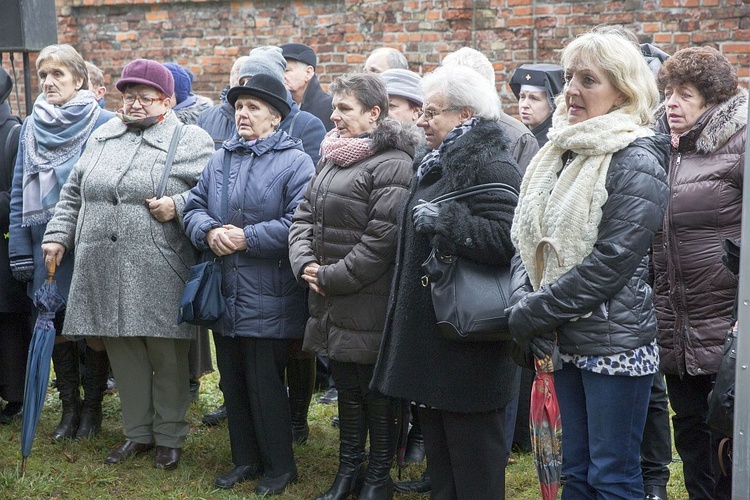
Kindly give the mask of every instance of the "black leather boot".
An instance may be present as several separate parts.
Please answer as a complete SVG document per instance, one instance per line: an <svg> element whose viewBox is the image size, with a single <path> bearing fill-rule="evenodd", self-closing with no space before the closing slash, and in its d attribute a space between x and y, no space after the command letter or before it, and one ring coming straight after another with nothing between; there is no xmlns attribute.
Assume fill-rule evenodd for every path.
<svg viewBox="0 0 750 500"><path fill-rule="evenodd" d="M369 462L363 486L358 498L362 500L389 500L393 498L394 492L394 484L390 476L390 471L395 453L398 429L398 401L375 392L370 392L367 397L367 422L370 439L370 449Z"/></svg>
<svg viewBox="0 0 750 500"><path fill-rule="evenodd" d="M304 359L296 359L290 358L287 363L286 369L291 419L293 443L297 445L305 444L309 435L309 427L307 419L308 412L314 389L316 371L315 356Z"/></svg>
<svg viewBox="0 0 750 500"><path fill-rule="evenodd" d="M419 420L416 405L412 404L411 407L412 425L408 433L404 461L406 463L418 463L423 461L425 457L425 447L423 435L421 429L421 424Z"/></svg>
<svg viewBox="0 0 750 500"><path fill-rule="evenodd" d="M52 357L56 380L56 384L62 404L62 416L59 424L51 436L53 442L57 442L63 439L70 439L75 436L79 425L81 412L79 362L78 347L76 343L69 341L54 345Z"/></svg>
<svg viewBox="0 0 750 500"><path fill-rule="evenodd" d="M80 422L76 435L76 439L83 439L96 436L100 432L102 420L102 400L107 387L107 380L110 366L106 351L96 351L87 346L85 362L86 368L82 382L84 393Z"/></svg>
<svg viewBox="0 0 750 500"><path fill-rule="evenodd" d="M323 495L316 497L316 500L343 500L358 492L362 485L365 474L365 462L364 447L366 436L366 426L364 408L364 403L357 392L345 390L339 392L338 403L340 427L340 434L339 469L332 485Z"/></svg>

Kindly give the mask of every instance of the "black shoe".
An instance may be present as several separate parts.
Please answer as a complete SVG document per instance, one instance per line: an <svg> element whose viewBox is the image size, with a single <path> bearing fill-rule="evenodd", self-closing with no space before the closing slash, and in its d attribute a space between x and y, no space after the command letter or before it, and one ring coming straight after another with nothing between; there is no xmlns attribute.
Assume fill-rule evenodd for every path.
<svg viewBox="0 0 750 500"><path fill-rule="evenodd" d="M309 436L310 430L309 426L307 422L305 422L304 426L301 428L296 427L293 423L292 428L292 441L294 445L302 445L306 443Z"/></svg>
<svg viewBox="0 0 750 500"><path fill-rule="evenodd" d="M333 404L338 402L338 392L336 388L332 387L327 390L322 396L318 398L318 402L322 404Z"/></svg>
<svg viewBox="0 0 750 500"><path fill-rule="evenodd" d="M20 419L22 410L23 404L22 402L8 402L5 406L0 413L0 424L5 425L9 424L16 419Z"/></svg>
<svg viewBox="0 0 750 500"><path fill-rule="evenodd" d="M331 419L331 423L332 427L337 428L341 427L340 426L340 419L338 415L336 415Z"/></svg>
<svg viewBox="0 0 750 500"><path fill-rule="evenodd" d="M189 390L192 402L193 401L197 401L199 396L200 382L200 380L196 379L190 379L189 386Z"/></svg>
<svg viewBox="0 0 750 500"><path fill-rule="evenodd" d="M264 477L258 484L255 489L255 493L259 495L277 495L283 493L288 485L297 482L298 476L296 469L293 471L274 478L268 477Z"/></svg>
<svg viewBox="0 0 750 500"><path fill-rule="evenodd" d="M425 448L424 439L420 427L415 425L408 432L404 461L406 463L421 463L425 458Z"/></svg>
<svg viewBox="0 0 750 500"><path fill-rule="evenodd" d="M412 493L429 493L431 490L431 481L426 471L419 480L412 481L396 482L394 486L394 490L399 493L405 494Z"/></svg>
<svg viewBox="0 0 750 500"><path fill-rule="evenodd" d="M215 478L214 486L223 489L229 489L234 488L235 484L250 480L256 479L262 476L262 467L258 464L254 465L236 466L228 472Z"/></svg>
<svg viewBox="0 0 750 500"><path fill-rule="evenodd" d="M222 404L214 410L205 414L202 418L202 423L205 425L210 427L218 425L227 419L226 406Z"/></svg>
<svg viewBox="0 0 750 500"><path fill-rule="evenodd" d="M648 485L644 486L645 500L668 500L667 490L666 486L654 485Z"/></svg>

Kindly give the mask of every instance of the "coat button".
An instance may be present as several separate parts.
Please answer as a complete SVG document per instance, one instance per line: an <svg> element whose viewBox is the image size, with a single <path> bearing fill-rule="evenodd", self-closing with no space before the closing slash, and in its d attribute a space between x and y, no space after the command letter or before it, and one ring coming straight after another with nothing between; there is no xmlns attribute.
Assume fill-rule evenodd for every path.
<svg viewBox="0 0 750 500"><path fill-rule="evenodd" d="M117 241L117 237L114 233L112 236L111 234L111 241L115 242Z"/></svg>
<svg viewBox="0 0 750 500"><path fill-rule="evenodd" d="M119 201L118 199L113 199L112 202L113 206L114 206L118 205Z"/></svg>

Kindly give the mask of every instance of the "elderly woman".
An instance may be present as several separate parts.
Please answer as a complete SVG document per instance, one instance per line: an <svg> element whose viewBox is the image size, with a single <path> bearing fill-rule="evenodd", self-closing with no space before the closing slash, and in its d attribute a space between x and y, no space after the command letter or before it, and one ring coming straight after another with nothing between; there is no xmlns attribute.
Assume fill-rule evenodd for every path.
<svg viewBox="0 0 750 500"><path fill-rule="evenodd" d="M551 353L556 331L563 367L554 373L564 430L562 473L567 476L562 499L599 498L644 498L639 451L654 372L658 370L655 317L648 280L648 253L655 231L659 228L668 201L665 170L668 137L655 135L649 128L659 98L655 81L637 47L621 35L592 31L575 38L563 51L561 61L566 77L564 100L556 109L548 141L531 163L525 175L511 233L520 258L514 259L514 305L509 311L509 326L517 342L539 356ZM544 240L552 243L537 267L536 255Z"/></svg>
<svg viewBox="0 0 750 500"><path fill-rule="evenodd" d="M487 183L504 183L516 189L522 180L519 170L508 150L508 138L497 121L500 115L499 103L492 85L472 69L441 68L423 78L424 110L417 124L425 133L427 145L415 158L416 175L399 215L398 255L381 350L373 377L372 387L390 396L417 402L419 419L422 427L434 498L503 498L505 485L503 465L507 455L503 428L504 408L517 391L511 388L516 368L509 355L507 342L460 344L440 337L429 288L421 286L422 264L434 248L442 253L456 255L493 266L508 266L514 251L510 238L510 228L516 201L511 194L492 192L442 204L434 217L412 217L415 205L453 191Z"/></svg>
<svg viewBox="0 0 750 500"><path fill-rule="evenodd" d="M286 99L287 92L281 80L262 73L248 78L244 85L230 88L226 100L234 107L237 133L215 153L197 185L191 192L185 208L186 232L197 249L221 258L224 296L228 307L212 329L226 407L234 468L214 481L218 488L231 488L237 483L263 476L255 490L258 495L279 494L298 478L292 448L291 422L284 375L292 340L302 338L305 325L304 290L297 285L288 260L288 236L293 214L314 172L312 161L304 152L300 140L291 138L278 126L291 109Z"/></svg>
<svg viewBox="0 0 750 500"><path fill-rule="evenodd" d="M298 209L290 233L290 258L295 275L310 287L309 302L310 317L305 334L304 349L327 354L338 395L340 434L339 470L331 488L318 498L325 499L345 498L361 487L359 498L376 499L393 497L393 484L389 474L395 449L397 405L394 400L369 387L381 340L394 265L398 207L406 193L411 175L411 161L418 138L414 130L388 118L388 97L384 82L377 74L364 73L341 76L332 84L334 129L327 134L321 146L322 155L317 174ZM370 456L365 475L365 441L369 430Z"/></svg>
<svg viewBox="0 0 750 500"><path fill-rule="evenodd" d="M718 469L717 448L719 437L711 432L706 423L707 399L722 357L724 334L730 326L734 301L738 284L737 279L722 263L723 250L722 243L725 238L740 239L742 210L743 164L747 118L747 92L739 89L736 70L719 51L709 47L697 47L681 50L665 61L658 77L658 85L665 95L665 113L659 124L660 128L671 135L671 150L668 181L672 193L666 216L655 239L653 256L655 305L658 319L661 368L665 374L673 416L675 446L682 459L687 490L691 498L730 498L731 477L722 476Z"/></svg>
<svg viewBox="0 0 750 500"><path fill-rule="evenodd" d="M423 95L420 86L421 78L418 74L406 69L390 69L381 73L381 76L385 82L389 100L389 117L405 124L416 125L417 121L421 115L423 102Z"/></svg>
<svg viewBox="0 0 750 500"><path fill-rule="evenodd" d="M564 82L564 74L561 66L553 64L524 64L517 69L512 76L509 84L518 101L520 118L522 123L527 126L534 135L540 148L547 142L547 134L552 124L552 116L555 109L555 97L561 92Z"/></svg>
<svg viewBox="0 0 750 500"><path fill-rule="evenodd" d="M47 224L55 212L62 188L83 151L89 137L94 130L115 115L100 108L93 93L88 88L88 76L85 61L71 45L50 45L41 51L35 62L42 92L34 104L33 110L23 126L20 137L11 197L9 252L11 269L16 280L28 283L27 292L30 298L47 277L41 245ZM95 337L106 332L94 330L87 342L85 358L86 369L81 378L78 345L61 336L65 316L65 312L56 314L55 325L58 334L52 356L56 377L56 382L62 404L62 419L51 435L54 442L68 438L84 438L98 434L102 419L101 406L109 368L109 362L101 340ZM57 269L55 277L59 291L67 300L73 268L73 256ZM80 398L81 383L85 392L83 405Z"/></svg>
<svg viewBox="0 0 750 500"><path fill-rule="evenodd" d="M75 261L63 335L75 337L103 336L119 390L126 441L112 450L105 460L107 464L119 463L136 454L157 447L155 467L168 470L177 467L188 428L185 416L189 402L187 353L196 328L175 322L179 302L190 267L195 261L194 249L182 230L182 211L189 189L195 185L213 150L211 137L196 126L184 126L178 141L163 197L157 198L157 189L164 174L167 152L180 123L170 109L174 83L171 73L155 60L137 59L126 65L116 86L122 92L124 105L118 115L93 133L84 153L76 164L63 190L54 216L47 226L42 245L45 262L72 263L70 251L75 249Z"/></svg>

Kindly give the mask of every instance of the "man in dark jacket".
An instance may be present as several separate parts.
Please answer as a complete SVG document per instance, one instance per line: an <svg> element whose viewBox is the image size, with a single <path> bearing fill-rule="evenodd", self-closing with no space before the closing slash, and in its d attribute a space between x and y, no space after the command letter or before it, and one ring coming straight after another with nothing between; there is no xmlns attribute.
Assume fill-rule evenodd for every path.
<svg viewBox="0 0 750 500"><path fill-rule="evenodd" d="M18 116L12 115L10 106L7 99L11 92L13 83L6 71L0 68L0 228L3 236L0 240L0 282L4 283L0 291L0 360L0 397L7 402L5 406L0 412L0 424L7 424L20 415L22 405L27 354L31 333L30 319L31 303L25 292L25 285L13 278L9 265L8 248L10 197L14 166L17 152L21 121Z"/></svg>
<svg viewBox="0 0 750 500"><path fill-rule="evenodd" d="M315 71L317 63L316 55L312 48L306 45L298 43L288 43L280 46L287 63L284 81L295 102L299 104L301 110L309 112L319 118L328 132L335 126L330 118L332 107L332 96L326 93L319 84Z"/></svg>

